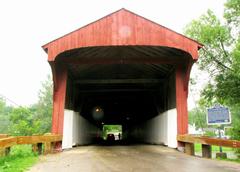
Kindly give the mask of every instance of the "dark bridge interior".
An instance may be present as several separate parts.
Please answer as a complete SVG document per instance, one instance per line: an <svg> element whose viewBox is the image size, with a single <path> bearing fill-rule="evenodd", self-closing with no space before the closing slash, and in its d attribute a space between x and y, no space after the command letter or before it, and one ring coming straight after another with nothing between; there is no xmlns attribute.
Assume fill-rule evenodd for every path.
<svg viewBox="0 0 240 172"><path fill-rule="evenodd" d="M81 65L76 68L70 67L70 78L72 78L68 83L68 87L66 107L69 109L73 109L93 123L99 125L103 122L113 124L124 124L127 122L134 123L138 123L151 118L161 112L167 109L168 105L166 100L168 95L166 94L167 90L170 85L166 85L169 75L174 71L174 67L171 65L159 65L133 64L135 65L127 64L118 64L102 65L98 64L98 65ZM94 107L101 107L104 112L103 118L98 120L93 119L92 111ZM74 93L71 97L71 93L74 89Z"/></svg>
<svg viewBox="0 0 240 172"><path fill-rule="evenodd" d="M65 109L69 109L74 111L96 128L93 130L101 130L103 124L119 124L123 126L123 132L128 133L128 137L134 137L136 131L138 132L139 128L145 128L146 131L151 130L151 125L156 126L158 125L156 121L151 122L144 127L145 123L171 109L176 108L175 87L175 62L180 62L184 63L191 56L179 50L165 47L129 47L107 47L83 48L60 54L57 59L59 63L63 63L67 65L68 74L67 89L65 104ZM98 117L93 115L95 107L100 108L104 112ZM144 131L137 135L145 138ZM155 63L159 59L168 63ZM110 60L105 65L99 62ZM147 59L149 59L148 63L142 63ZM160 129L155 127L154 131ZM131 61L124 61L129 58ZM160 116L158 120L163 120ZM114 59L115 62L110 61Z"/></svg>

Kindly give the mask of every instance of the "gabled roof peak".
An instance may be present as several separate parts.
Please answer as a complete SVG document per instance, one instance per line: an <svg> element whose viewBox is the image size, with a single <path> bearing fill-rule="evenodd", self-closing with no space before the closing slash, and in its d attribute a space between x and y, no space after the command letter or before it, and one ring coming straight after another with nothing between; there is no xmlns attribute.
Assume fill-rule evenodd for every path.
<svg viewBox="0 0 240 172"><path fill-rule="evenodd" d="M56 55L64 51L77 48L97 46L136 46L140 45L149 46L163 46L181 49L185 51L190 53L196 60L197 56L197 52L196 51L203 46L203 45L194 40L172 30L157 23L143 17L125 8L122 8L95 21L50 42L41 47L45 50L53 61Z"/></svg>

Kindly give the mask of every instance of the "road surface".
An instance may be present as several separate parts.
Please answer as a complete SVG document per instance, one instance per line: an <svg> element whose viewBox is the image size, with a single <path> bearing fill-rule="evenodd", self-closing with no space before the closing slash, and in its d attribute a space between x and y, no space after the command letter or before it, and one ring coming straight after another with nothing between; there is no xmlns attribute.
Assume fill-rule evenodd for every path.
<svg viewBox="0 0 240 172"><path fill-rule="evenodd" d="M65 151L61 153L44 156L40 156L40 162L34 166L28 171L33 172L100 172L233 172L240 171L240 164L230 162L214 160L210 160L192 156L186 155L175 150L166 147L154 145L136 145L132 146L84 146Z"/></svg>

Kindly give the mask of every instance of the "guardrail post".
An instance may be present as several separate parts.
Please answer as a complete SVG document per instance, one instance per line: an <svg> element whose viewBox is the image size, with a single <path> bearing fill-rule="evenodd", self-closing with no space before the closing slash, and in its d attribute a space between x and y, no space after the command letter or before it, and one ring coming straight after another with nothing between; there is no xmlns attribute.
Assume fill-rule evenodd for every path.
<svg viewBox="0 0 240 172"><path fill-rule="evenodd" d="M32 150L34 153L38 153L40 156L42 153L42 143L35 143L37 144L32 144Z"/></svg>
<svg viewBox="0 0 240 172"><path fill-rule="evenodd" d="M39 152L38 151L37 144L32 144L32 151L35 153Z"/></svg>
<svg viewBox="0 0 240 172"><path fill-rule="evenodd" d="M5 148L0 148L0 157L5 156Z"/></svg>
<svg viewBox="0 0 240 172"><path fill-rule="evenodd" d="M50 142L45 142L44 145L44 154L47 154L52 153L52 143Z"/></svg>
<svg viewBox="0 0 240 172"><path fill-rule="evenodd" d="M62 148L62 141L57 141L56 143L55 141L53 147L54 151L55 152L61 152Z"/></svg>
<svg viewBox="0 0 240 172"><path fill-rule="evenodd" d="M0 148L0 158L2 156L6 156L10 154L11 148L10 147L6 147L4 148Z"/></svg>
<svg viewBox="0 0 240 172"><path fill-rule="evenodd" d="M11 147L6 147L5 150L5 156L9 155L11 150Z"/></svg>
<svg viewBox="0 0 240 172"><path fill-rule="evenodd" d="M189 155L195 155L194 144L192 143L185 143L185 153Z"/></svg>
<svg viewBox="0 0 240 172"><path fill-rule="evenodd" d="M212 150L211 145L208 145L202 144L202 157L207 158L211 158L212 156Z"/></svg>
<svg viewBox="0 0 240 172"><path fill-rule="evenodd" d="M37 143L37 148L39 156L40 155L42 154L42 143Z"/></svg>

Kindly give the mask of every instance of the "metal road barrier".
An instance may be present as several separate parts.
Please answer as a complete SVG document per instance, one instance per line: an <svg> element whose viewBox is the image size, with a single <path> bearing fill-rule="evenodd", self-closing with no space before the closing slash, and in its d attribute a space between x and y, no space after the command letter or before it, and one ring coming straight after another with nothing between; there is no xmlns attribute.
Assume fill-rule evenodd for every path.
<svg viewBox="0 0 240 172"><path fill-rule="evenodd" d="M190 155L194 155L194 144L197 143L202 144L202 156L205 158L211 158L212 152L211 145L227 147L236 148L240 148L240 141L234 140L225 139L215 138L203 136L185 135L178 135L177 138L178 141L184 143L185 147L185 153Z"/></svg>
<svg viewBox="0 0 240 172"><path fill-rule="evenodd" d="M12 146L17 145L27 144L31 144L33 152L35 152L39 154L46 154L50 153L59 152L61 149L62 135L47 134L43 135L25 136L18 136L14 137L6 135L1 134L0 137L0 156L5 156L9 154Z"/></svg>

